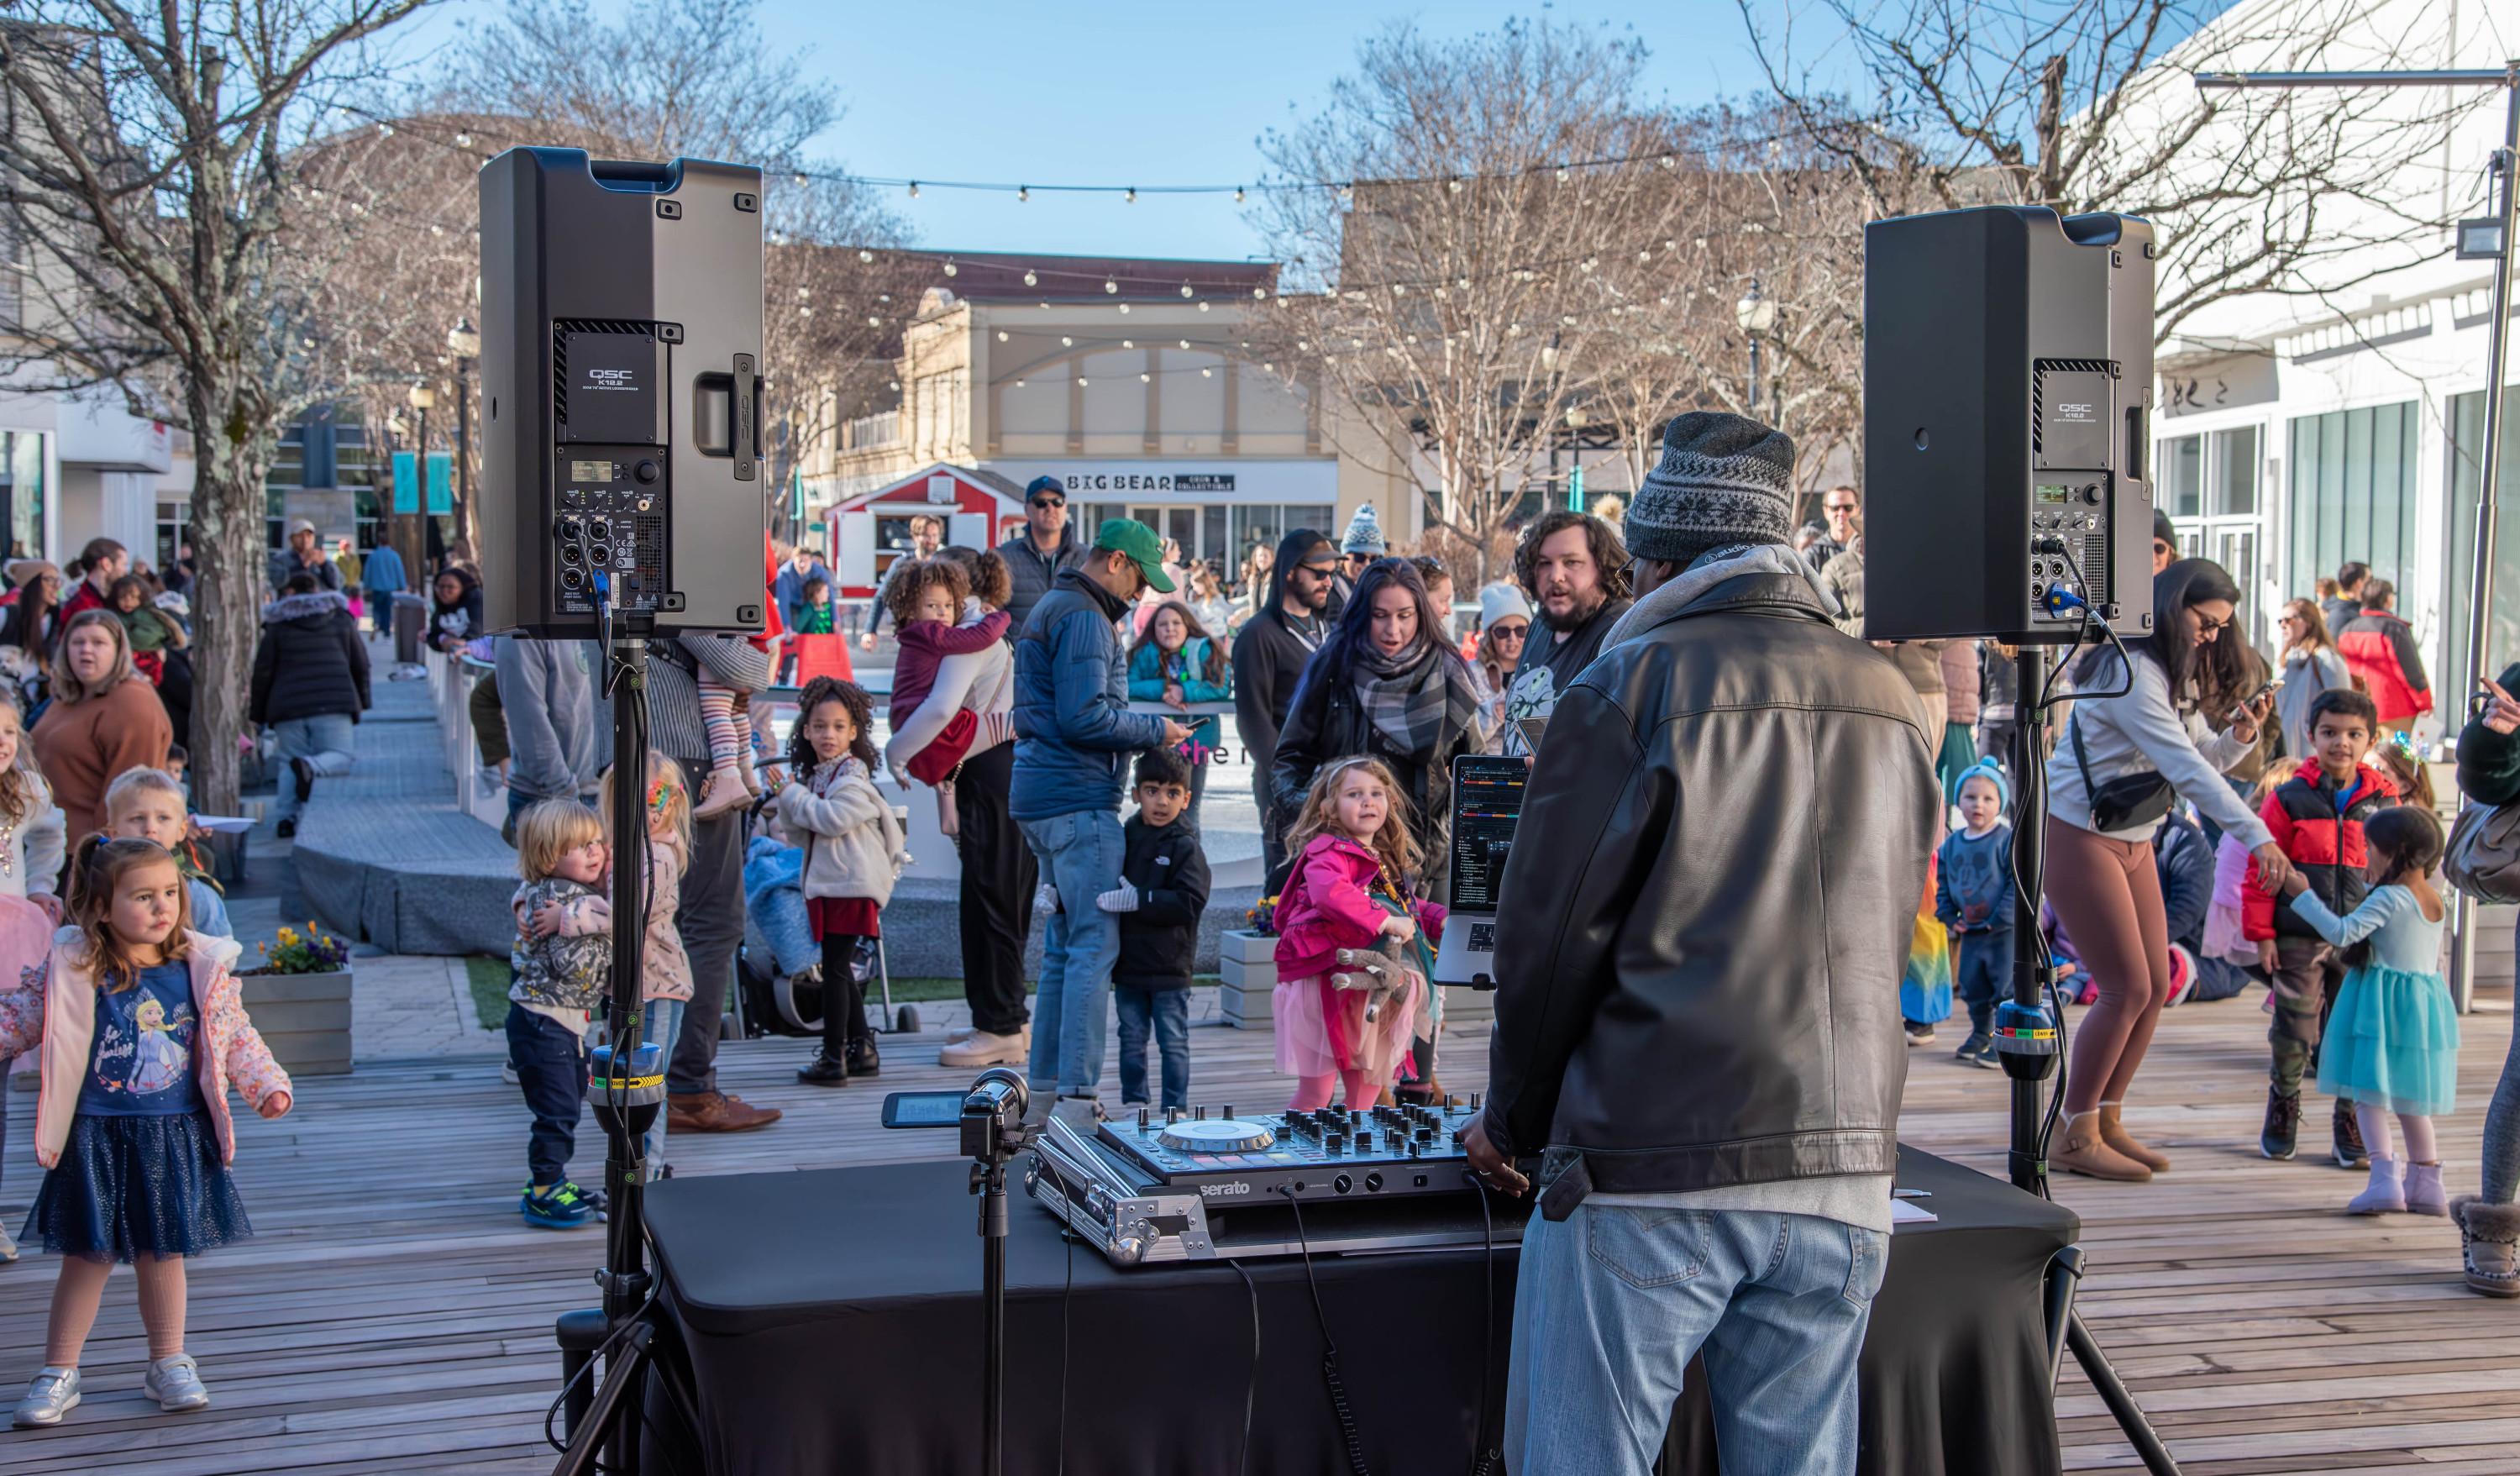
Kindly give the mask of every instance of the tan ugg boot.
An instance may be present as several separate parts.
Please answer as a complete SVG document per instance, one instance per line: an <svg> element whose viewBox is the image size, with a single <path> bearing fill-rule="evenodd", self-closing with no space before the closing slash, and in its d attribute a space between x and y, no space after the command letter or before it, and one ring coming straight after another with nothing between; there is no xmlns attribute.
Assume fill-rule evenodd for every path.
<svg viewBox="0 0 2520 1476"><path fill-rule="evenodd" d="M2166 1172L2171 1166L2171 1160L2165 1155L2138 1141L2120 1124L2121 1105L2113 1102L2098 1103L2097 1115L2099 1135L2103 1142L2120 1155L2138 1163L2154 1173Z"/></svg>
<svg viewBox="0 0 2520 1476"><path fill-rule="evenodd" d="M2138 1161L2126 1157L2102 1141L2097 1112L2072 1113L2064 1129L2062 1144L2050 1152L2050 1166L2100 1180L2137 1183L2149 1182L2152 1172Z"/></svg>
<svg viewBox="0 0 2520 1476"><path fill-rule="evenodd" d="M2489 1203L2475 1196L2461 1196L2451 1203L2450 1216L2460 1230L2465 1278L2469 1288L2485 1296L2505 1299L2520 1297L2520 1206Z"/></svg>

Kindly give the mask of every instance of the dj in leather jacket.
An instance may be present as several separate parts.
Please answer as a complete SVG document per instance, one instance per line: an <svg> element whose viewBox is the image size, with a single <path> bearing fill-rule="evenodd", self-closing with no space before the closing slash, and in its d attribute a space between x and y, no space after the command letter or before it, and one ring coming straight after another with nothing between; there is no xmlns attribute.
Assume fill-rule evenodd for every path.
<svg viewBox="0 0 2520 1476"><path fill-rule="evenodd" d="M1559 702L1540 751L1502 889L1512 901L1498 925L1496 1018L1485 1132L1510 1157L1554 1148L1543 1212L1561 1219L1585 1193L1691 1190L1807 1177L1890 1174L1907 1055L1898 991L1923 888L1938 794L1914 693L1889 658L1837 631L1808 577L1765 567L1730 576L1661 612L1648 602Z"/></svg>

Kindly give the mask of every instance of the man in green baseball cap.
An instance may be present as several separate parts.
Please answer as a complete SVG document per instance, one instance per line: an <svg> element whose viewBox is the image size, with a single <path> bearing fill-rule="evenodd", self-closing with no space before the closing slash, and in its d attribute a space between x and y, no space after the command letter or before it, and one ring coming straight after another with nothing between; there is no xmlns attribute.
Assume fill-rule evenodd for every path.
<svg viewBox="0 0 2520 1476"><path fill-rule="evenodd" d="M1152 529L1133 518L1109 518L1101 524L1093 549L1096 555L1124 554L1133 561L1146 582L1158 592L1168 594L1175 592L1175 585L1164 570L1162 541ZM1135 598L1136 591L1132 591L1121 598Z"/></svg>

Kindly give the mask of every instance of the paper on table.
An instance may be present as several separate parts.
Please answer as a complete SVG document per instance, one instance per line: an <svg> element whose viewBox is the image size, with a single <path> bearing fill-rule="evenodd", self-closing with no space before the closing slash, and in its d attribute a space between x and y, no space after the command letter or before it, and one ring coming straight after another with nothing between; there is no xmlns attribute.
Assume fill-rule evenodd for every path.
<svg viewBox="0 0 2520 1476"><path fill-rule="evenodd" d="M1892 1206L1892 1219L1894 1227L1902 1224L1932 1223L1938 1221L1938 1216L1920 1208L1909 1199L1894 1199Z"/></svg>
<svg viewBox="0 0 2520 1476"><path fill-rule="evenodd" d="M201 815L192 816L193 823L205 830L213 832L243 832L250 830L256 823L251 818Z"/></svg>

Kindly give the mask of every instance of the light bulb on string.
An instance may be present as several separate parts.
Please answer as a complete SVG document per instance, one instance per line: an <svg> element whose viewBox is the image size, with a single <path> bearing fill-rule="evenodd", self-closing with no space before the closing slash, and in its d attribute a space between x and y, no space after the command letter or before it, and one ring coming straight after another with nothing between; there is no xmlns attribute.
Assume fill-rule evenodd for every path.
<svg viewBox="0 0 2520 1476"><path fill-rule="evenodd" d="M466 132L458 132L454 138L454 143L460 149L468 149L472 147L472 136Z"/></svg>
<svg viewBox="0 0 2520 1476"><path fill-rule="evenodd" d="M1448 189L1450 193L1459 194L1464 189L1463 181L1458 178L1448 180Z"/></svg>
<svg viewBox="0 0 2520 1476"><path fill-rule="evenodd" d="M1028 186L1019 186L1016 195L1018 202L1028 202L1030 198Z"/></svg>
<svg viewBox="0 0 2520 1476"><path fill-rule="evenodd" d="M809 181L805 172L799 171L792 176L792 183L799 188L805 187Z"/></svg>
<svg viewBox="0 0 2520 1476"><path fill-rule="evenodd" d="M997 340L1001 342L1008 341L1010 336L1007 331L1003 330L999 330L996 334Z"/></svg>
<svg viewBox="0 0 2520 1476"><path fill-rule="evenodd" d="M1203 379L1213 379L1213 370L1209 367L1202 367L1200 371Z"/></svg>
<svg viewBox="0 0 2520 1476"><path fill-rule="evenodd" d="M1211 310L1210 303L1205 300L1200 300L1197 304L1198 310L1203 313Z"/></svg>
<svg viewBox="0 0 2520 1476"><path fill-rule="evenodd" d="M1075 382L1078 386L1083 387L1087 386L1089 382L1086 377L1082 376L1078 376Z"/></svg>
<svg viewBox="0 0 2520 1476"><path fill-rule="evenodd" d="M1027 269L1023 276L1023 284L1028 288L1035 287L1037 283L1037 275L1034 271Z"/></svg>
<svg viewBox="0 0 2520 1476"><path fill-rule="evenodd" d="M1119 290L1115 280L1107 278L1103 284L1103 291L1108 294L1116 294Z"/></svg>
<svg viewBox="0 0 2520 1476"><path fill-rule="evenodd" d="M1131 310L1131 305L1125 301L1118 304L1118 311L1123 315L1127 315Z"/></svg>
<svg viewBox="0 0 2520 1476"><path fill-rule="evenodd" d="M1122 342L1123 349L1135 349L1134 339L1128 339L1124 338Z"/></svg>
<svg viewBox="0 0 2520 1476"><path fill-rule="evenodd" d="M1137 201L1137 190L1133 187L1128 187L1123 195L1124 203L1133 204Z"/></svg>
<svg viewBox="0 0 2520 1476"><path fill-rule="evenodd" d="M859 260L863 263L872 263L875 254L869 249L861 248L857 253Z"/></svg>
<svg viewBox="0 0 2520 1476"><path fill-rule="evenodd" d="M1185 350L1189 349L1192 345L1190 340L1182 337L1179 341L1179 347Z"/></svg>
<svg viewBox="0 0 2520 1476"><path fill-rule="evenodd" d="M1180 289L1180 295L1185 299L1192 299L1194 295L1194 291L1191 284L1185 280Z"/></svg>
<svg viewBox="0 0 2520 1476"><path fill-rule="evenodd" d="M1074 342L1073 337L1066 335L1062 335L1060 342L1063 347L1072 347Z"/></svg>
<svg viewBox="0 0 2520 1476"><path fill-rule="evenodd" d="M1255 300L1266 300L1269 294L1265 287L1254 286L1252 294Z"/></svg>
<svg viewBox="0 0 2520 1476"><path fill-rule="evenodd" d="M1148 373L1142 372L1139 377L1142 382L1150 382L1151 379L1151 375Z"/></svg>
<svg viewBox="0 0 2520 1476"><path fill-rule="evenodd" d="M943 273L949 278L959 277L959 266L949 259L943 266Z"/></svg>
<svg viewBox="0 0 2520 1476"><path fill-rule="evenodd" d="M1245 189L1241 186L1238 185L1235 189L1233 198L1236 203L1245 202Z"/></svg>
<svg viewBox="0 0 2520 1476"><path fill-rule="evenodd" d="M1023 378L1018 378L1013 381L1014 387L1020 388L1025 387L1026 381Z"/></svg>
<svg viewBox="0 0 2520 1476"><path fill-rule="evenodd" d="M1562 184L1568 182L1571 177L1569 169L1562 165L1555 170L1555 177L1557 182Z"/></svg>
<svg viewBox="0 0 2520 1476"><path fill-rule="evenodd" d="M920 183L914 180L908 183L907 192L909 198L915 200L921 197Z"/></svg>

